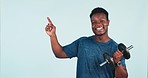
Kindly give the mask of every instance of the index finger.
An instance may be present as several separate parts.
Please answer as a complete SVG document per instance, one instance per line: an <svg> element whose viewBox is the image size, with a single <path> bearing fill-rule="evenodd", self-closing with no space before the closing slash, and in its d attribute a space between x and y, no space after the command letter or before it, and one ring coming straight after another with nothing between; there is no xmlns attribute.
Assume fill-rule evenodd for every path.
<svg viewBox="0 0 148 78"><path fill-rule="evenodd" d="M47 17L49 24L52 24L52 22L49 17Z"/></svg>

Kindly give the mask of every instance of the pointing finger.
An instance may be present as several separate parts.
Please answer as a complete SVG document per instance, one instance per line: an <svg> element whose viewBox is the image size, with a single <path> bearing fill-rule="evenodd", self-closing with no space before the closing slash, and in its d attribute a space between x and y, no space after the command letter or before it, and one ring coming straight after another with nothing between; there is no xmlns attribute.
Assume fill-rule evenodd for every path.
<svg viewBox="0 0 148 78"><path fill-rule="evenodd" d="M52 25L52 22L48 16L47 19L50 25L51 23Z"/></svg>

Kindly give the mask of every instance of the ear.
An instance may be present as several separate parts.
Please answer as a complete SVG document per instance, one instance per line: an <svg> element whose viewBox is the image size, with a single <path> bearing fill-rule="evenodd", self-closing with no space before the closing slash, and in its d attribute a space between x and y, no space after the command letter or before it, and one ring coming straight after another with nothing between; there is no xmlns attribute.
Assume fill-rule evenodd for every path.
<svg viewBox="0 0 148 78"><path fill-rule="evenodd" d="M110 20L108 20L107 24L108 22L108 26L109 26Z"/></svg>

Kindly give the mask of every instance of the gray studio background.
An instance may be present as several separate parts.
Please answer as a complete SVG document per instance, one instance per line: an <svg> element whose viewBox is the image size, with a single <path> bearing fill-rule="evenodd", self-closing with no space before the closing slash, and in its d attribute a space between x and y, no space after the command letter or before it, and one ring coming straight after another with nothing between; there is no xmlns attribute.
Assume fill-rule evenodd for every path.
<svg viewBox="0 0 148 78"><path fill-rule="evenodd" d="M63 45L66 45L72 42L82 36L89 36L93 34L91 28L89 17L90 11L97 6L101 6L108 10L109 14L110 21L109 32L110 37L119 43L121 42L128 46L132 44L135 47L131 51L131 59L126 60L127 68L129 74L129 78L147 78L147 67L148 45L147 47L148 41L148 23L147 25L148 19L148 9L147 0L1 0L0 4L1 14L0 18L1 30L1 70L0 74L1 78L76 78L76 58L70 59L57 59L52 52L50 44L49 38L44 30L44 29L48 22L46 17L49 16L57 29L57 34L59 42Z"/></svg>

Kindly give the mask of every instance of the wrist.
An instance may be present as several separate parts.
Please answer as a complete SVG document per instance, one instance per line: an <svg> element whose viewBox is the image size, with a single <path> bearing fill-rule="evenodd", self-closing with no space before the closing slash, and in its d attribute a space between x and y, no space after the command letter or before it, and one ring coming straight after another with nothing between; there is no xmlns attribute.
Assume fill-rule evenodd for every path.
<svg viewBox="0 0 148 78"><path fill-rule="evenodd" d="M51 38L55 38L56 36L55 32L54 34L48 36Z"/></svg>
<svg viewBox="0 0 148 78"><path fill-rule="evenodd" d="M121 65L121 61L120 61L116 63L116 67L120 66Z"/></svg>

